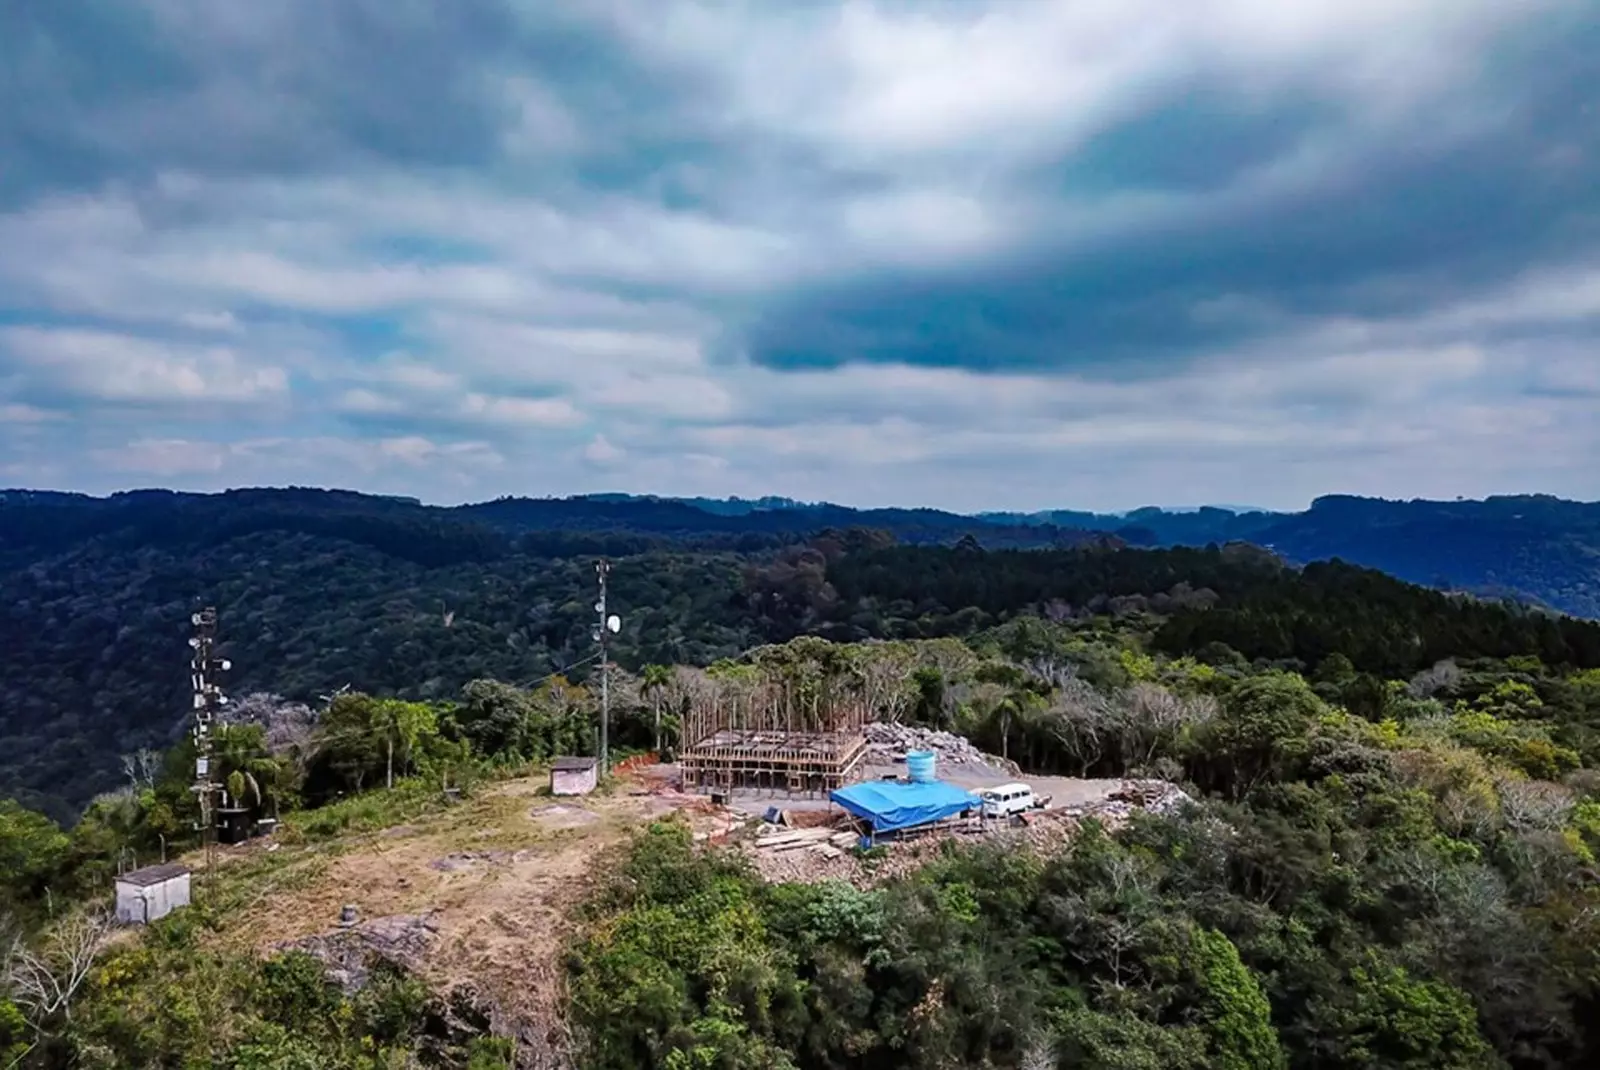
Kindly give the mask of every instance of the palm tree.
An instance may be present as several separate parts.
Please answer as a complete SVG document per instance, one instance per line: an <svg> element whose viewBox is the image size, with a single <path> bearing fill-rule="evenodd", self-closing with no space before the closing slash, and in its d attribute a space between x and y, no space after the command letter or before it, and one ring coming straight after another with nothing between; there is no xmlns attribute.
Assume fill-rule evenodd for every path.
<svg viewBox="0 0 1600 1070"><path fill-rule="evenodd" d="M243 800L248 794L259 807L270 797L276 809L288 766L285 761L274 756L266 749L263 729L257 725L226 725L219 728L216 735L216 758L220 769L228 770L223 780L234 799Z"/></svg>
<svg viewBox="0 0 1600 1070"><path fill-rule="evenodd" d="M227 787L229 795L237 802L242 802L247 792L252 796L254 805L259 806L262 800L261 790L258 782L252 774L240 769L234 769L227 778Z"/></svg>
<svg viewBox="0 0 1600 1070"><path fill-rule="evenodd" d="M672 671L670 667L658 664L649 664L642 669L641 691L649 694L652 702L654 730L653 734L655 751L660 754L662 745L661 726L662 698L664 691L672 679Z"/></svg>

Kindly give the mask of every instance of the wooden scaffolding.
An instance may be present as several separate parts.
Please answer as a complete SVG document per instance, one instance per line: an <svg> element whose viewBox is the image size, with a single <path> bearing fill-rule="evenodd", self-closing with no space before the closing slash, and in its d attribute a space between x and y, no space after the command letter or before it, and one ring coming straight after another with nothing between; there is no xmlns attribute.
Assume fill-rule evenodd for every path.
<svg viewBox="0 0 1600 1070"><path fill-rule="evenodd" d="M685 791L740 788L786 794L824 794L848 783L866 750L865 735L828 733L800 734L724 730L697 743L679 757Z"/></svg>
<svg viewBox="0 0 1600 1070"><path fill-rule="evenodd" d="M851 781L866 752L865 725L869 718L868 705L857 696L786 680L748 679L713 688L692 702L684 723L684 739L692 741L679 755L684 791L744 789L786 794L827 794Z"/></svg>

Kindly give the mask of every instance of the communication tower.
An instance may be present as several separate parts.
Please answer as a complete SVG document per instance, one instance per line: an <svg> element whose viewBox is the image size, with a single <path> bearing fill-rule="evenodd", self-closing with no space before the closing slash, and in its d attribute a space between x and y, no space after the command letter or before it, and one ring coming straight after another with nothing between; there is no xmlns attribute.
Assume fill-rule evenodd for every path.
<svg viewBox="0 0 1600 1070"><path fill-rule="evenodd" d="M592 634L600 649L601 716L600 723L599 763L602 776L609 773L609 676L609 640L621 630L621 618L607 612L607 578L611 567L607 560L601 558L596 565L599 587L599 594L595 609L599 618Z"/></svg>
<svg viewBox="0 0 1600 1070"><path fill-rule="evenodd" d="M214 733L227 700L217 682L217 675L232 668L230 662L216 657L214 652L217 626L217 610L207 606L190 617L196 633L189 641L192 652L191 679L193 694L193 733L196 746L195 780L192 789L197 797L199 813L196 823L205 855L205 867L209 872L215 853L217 817L216 797L221 785L214 780L213 753Z"/></svg>

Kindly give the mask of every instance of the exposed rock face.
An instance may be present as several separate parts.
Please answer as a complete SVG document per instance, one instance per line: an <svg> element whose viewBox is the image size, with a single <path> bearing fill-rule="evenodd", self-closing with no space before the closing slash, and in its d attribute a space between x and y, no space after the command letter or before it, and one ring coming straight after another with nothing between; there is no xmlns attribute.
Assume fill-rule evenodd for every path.
<svg viewBox="0 0 1600 1070"><path fill-rule="evenodd" d="M343 928L280 945L279 951L298 950L311 955L324 964L329 978L341 987L348 996L360 991L369 981L374 960L381 960L410 971L418 970L438 935L438 930L426 916L396 915L373 919Z"/></svg>

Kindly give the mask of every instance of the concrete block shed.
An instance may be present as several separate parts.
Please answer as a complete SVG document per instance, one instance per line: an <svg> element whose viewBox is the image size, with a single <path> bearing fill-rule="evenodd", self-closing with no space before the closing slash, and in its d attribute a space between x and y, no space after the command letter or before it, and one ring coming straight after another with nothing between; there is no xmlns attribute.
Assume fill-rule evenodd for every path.
<svg viewBox="0 0 1600 1070"><path fill-rule="evenodd" d="M559 757L552 763L550 791L552 795L583 795L596 789L598 777L598 759L591 757Z"/></svg>
<svg viewBox="0 0 1600 1070"><path fill-rule="evenodd" d="M187 867L177 863L167 863L134 870L118 876L115 883L116 899L116 916L120 922L132 924L148 924L175 910L189 905L191 874Z"/></svg>

